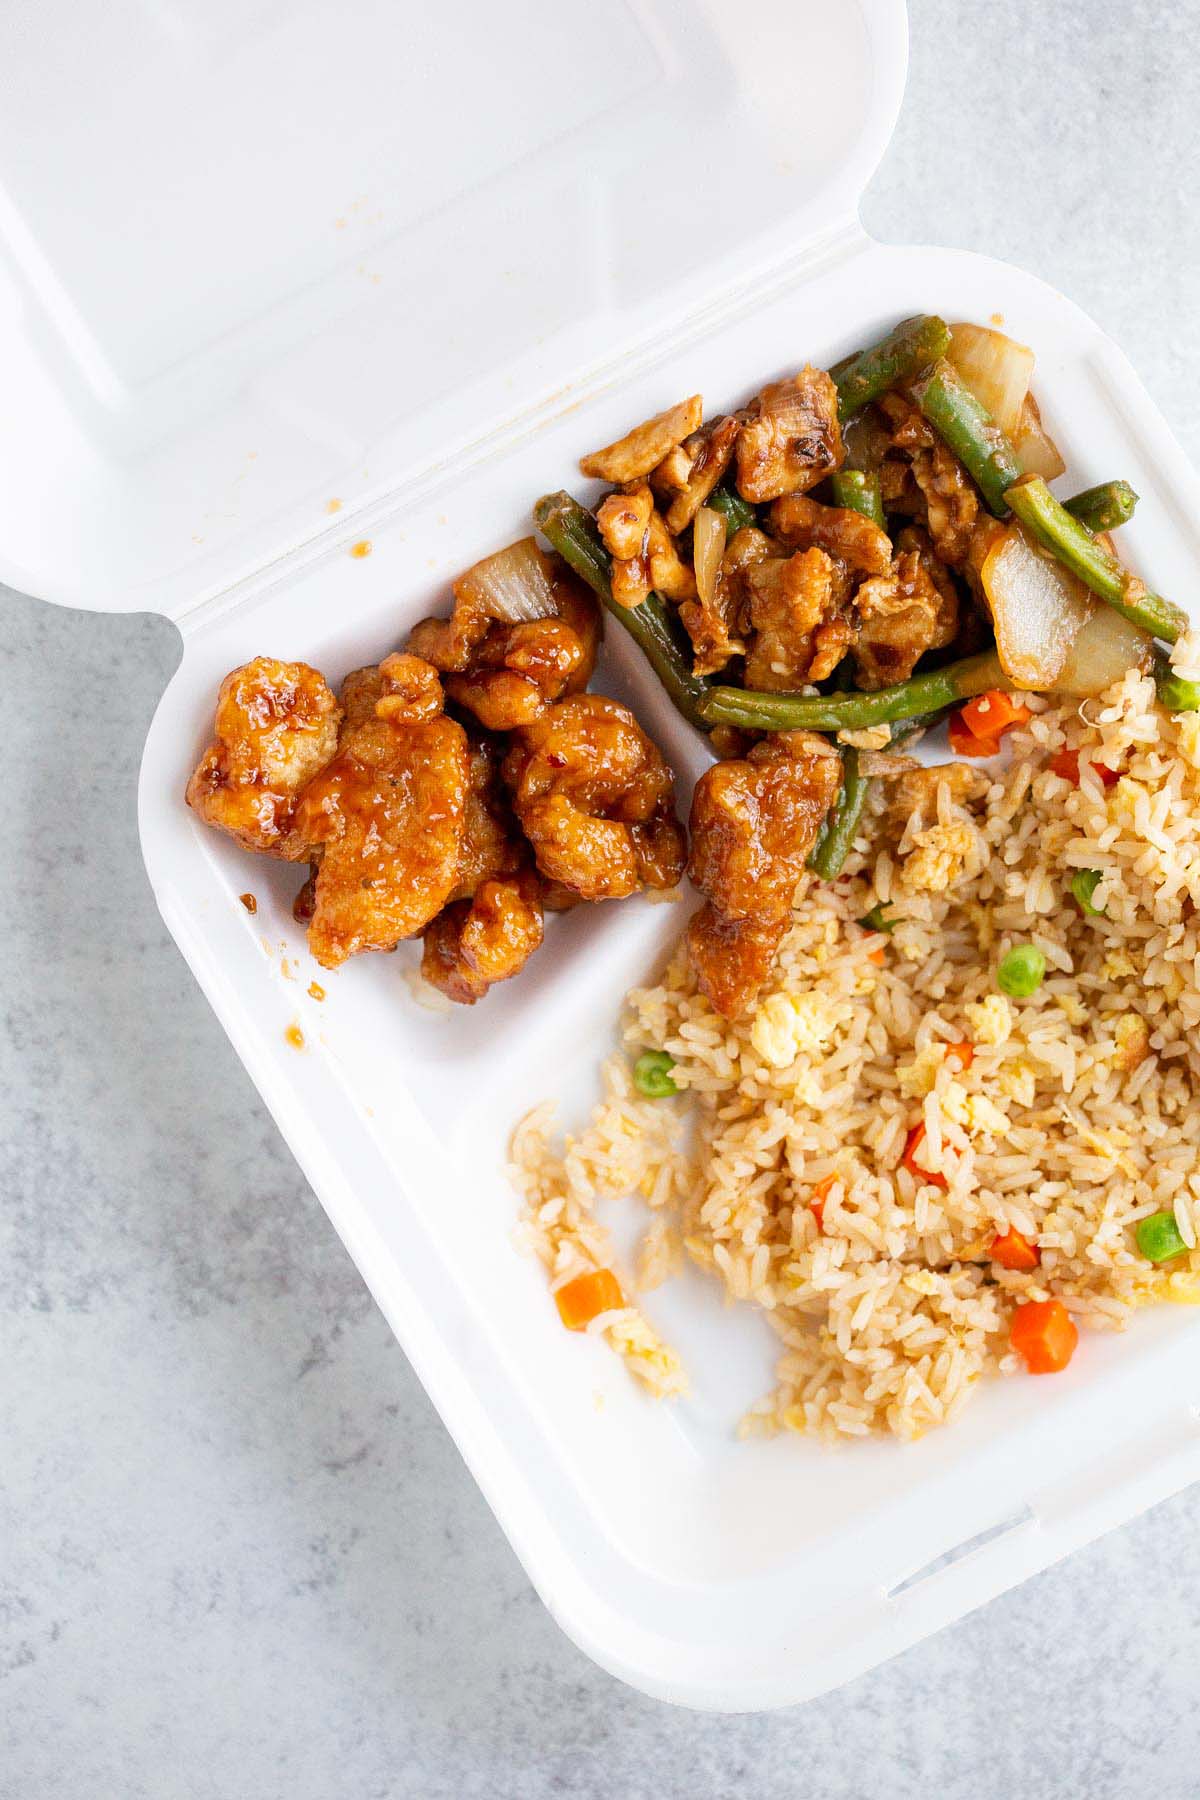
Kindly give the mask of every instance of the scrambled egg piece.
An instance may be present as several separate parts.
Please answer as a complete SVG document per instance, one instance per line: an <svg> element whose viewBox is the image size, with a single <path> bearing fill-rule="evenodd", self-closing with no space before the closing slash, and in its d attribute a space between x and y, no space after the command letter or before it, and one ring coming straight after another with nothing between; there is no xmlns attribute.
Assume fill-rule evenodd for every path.
<svg viewBox="0 0 1200 1800"><path fill-rule="evenodd" d="M1056 1003L1071 1025L1078 1027L1086 1023L1089 1016L1086 1009L1076 996L1067 994L1056 994L1054 998Z"/></svg>
<svg viewBox="0 0 1200 1800"><path fill-rule="evenodd" d="M951 1122L960 1126L968 1126L970 1118L970 1098L961 1083L952 1080L942 1092L939 1098L942 1114Z"/></svg>
<svg viewBox="0 0 1200 1800"><path fill-rule="evenodd" d="M829 1042L837 1022L836 1013L818 993L787 995L771 994L760 1006L751 1028L751 1043L760 1057L772 1067L781 1069L790 1066L801 1053L818 1055Z"/></svg>
<svg viewBox="0 0 1200 1800"><path fill-rule="evenodd" d="M985 907L977 902L968 902L963 910L973 927L981 954L988 956L996 940L997 934L991 907Z"/></svg>
<svg viewBox="0 0 1200 1800"><path fill-rule="evenodd" d="M1004 1110L983 1094L971 1094L967 1102L968 1124L972 1132L984 1133L997 1137L1003 1137L1008 1133L1010 1121Z"/></svg>
<svg viewBox="0 0 1200 1800"><path fill-rule="evenodd" d="M961 1083L952 1080L940 1094L939 1099L942 1113L951 1122L975 1134L984 1133L997 1137L1006 1136L1009 1129L1008 1114L983 1094L969 1093Z"/></svg>
<svg viewBox="0 0 1200 1800"><path fill-rule="evenodd" d="M1200 767L1200 713L1192 711L1179 715L1176 720L1179 753L1195 767Z"/></svg>
<svg viewBox="0 0 1200 1800"><path fill-rule="evenodd" d="M1110 792L1108 802L1108 816L1112 821L1126 824L1136 831L1136 812L1144 791L1141 785L1129 775L1122 775Z"/></svg>
<svg viewBox="0 0 1200 1800"><path fill-rule="evenodd" d="M1003 1067L999 1074L999 1085L1002 1093L1022 1107L1033 1106L1036 1095L1036 1074L1031 1064L1024 1059L1019 1059Z"/></svg>
<svg viewBox="0 0 1200 1800"><path fill-rule="evenodd" d="M970 824L953 822L934 825L916 834L916 846L903 864L903 880L911 890L926 892L944 892L957 884L977 856L979 845L978 834Z"/></svg>
<svg viewBox="0 0 1200 1800"><path fill-rule="evenodd" d="M1107 980L1121 979L1135 974L1135 965L1127 953L1121 949L1114 949L1107 954L1102 965L1101 972L1102 977Z"/></svg>
<svg viewBox="0 0 1200 1800"><path fill-rule="evenodd" d="M1148 1023L1140 1014L1130 1012L1120 1016L1115 1022L1114 1033L1116 1041L1116 1049L1111 1060L1114 1067L1125 1072L1135 1069L1150 1053L1150 1032Z"/></svg>
<svg viewBox="0 0 1200 1800"><path fill-rule="evenodd" d="M890 745L892 738L891 726L881 725L854 731L843 730L837 734L839 742L864 750L884 750Z"/></svg>
<svg viewBox="0 0 1200 1800"><path fill-rule="evenodd" d="M935 1086L938 1073L944 1063L946 1046L940 1043L930 1043L909 1062L898 1064L896 1071L901 1093L907 1098L925 1098Z"/></svg>
<svg viewBox="0 0 1200 1800"><path fill-rule="evenodd" d="M971 1027L973 1039L977 1045L998 1046L1006 1042L1011 1035L1013 1019L1012 1010L1007 998L999 992L987 995L982 1001L966 1004L965 1012Z"/></svg>
<svg viewBox="0 0 1200 1800"><path fill-rule="evenodd" d="M1177 1304L1200 1305L1200 1274L1180 1270L1167 1276L1158 1290L1157 1296L1169 1302ZM1200 717L1200 715L1187 715L1191 717Z"/></svg>

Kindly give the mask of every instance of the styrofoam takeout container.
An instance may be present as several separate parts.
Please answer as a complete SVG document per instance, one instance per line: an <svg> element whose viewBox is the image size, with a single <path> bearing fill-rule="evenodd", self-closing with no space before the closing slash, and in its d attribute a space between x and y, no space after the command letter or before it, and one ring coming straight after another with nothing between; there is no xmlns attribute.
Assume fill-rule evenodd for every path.
<svg viewBox="0 0 1200 1800"><path fill-rule="evenodd" d="M78 607L159 610L178 623L184 652L148 735L139 798L145 861L164 917L549 1608L574 1640L611 1671L654 1695L702 1708L765 1709L819 1693L922 1637L1200 1475L1200 1330L1186 1308L1145 1315L1125 1338L1091 1337L1064 1376L990 1383L957 1424L912 1446L738 1442L736 1419L770 1383L775 1344L759 1320L689 1274L645 1302L691 1368L693 1397L671 1407L649 1403L603 1345L563 1334L539 1268L514 1252L504 1149L517 1116L548 1095L576 1114L591 1099L622 991L654 970L687 909L634 901L562 917L527 973L476 1008L437 1015L413 999L414 946L322 978L324 1002L289 906L303 871L248 856L193 821L181 798L225 671L258 652L310 660L333 677L392 648L471 560L525 531L535 495L574 482L577 455L695 389L715 410L809 359L825 365L915 310L1003 322L1038 351L1037 394L1076 484L1123 474L1144 498L1122 540L1163 590L1186 598L1197 561L1198 481L1122 355L1076 307L1031 277L980 256L875 245L857 222L858 198L887 141L902 95L907 29L901 0L706 0L522 0L506 7L397 8L378 1L176 0L172 7L77 9L66 0L23 0L0 15L3 266L1 270L0 577ZM611 632L598 685L632 698L689 783L705 757L620 634Z"/></svg>

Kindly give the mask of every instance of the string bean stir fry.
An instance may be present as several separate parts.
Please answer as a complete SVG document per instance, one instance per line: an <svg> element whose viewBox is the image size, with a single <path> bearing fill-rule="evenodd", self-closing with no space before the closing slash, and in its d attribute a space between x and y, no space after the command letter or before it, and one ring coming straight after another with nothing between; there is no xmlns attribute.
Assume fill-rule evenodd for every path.
<svg viewBox="0 0 1200 1800"><path fill-rule="evenodd" d="M1127 481L1114 478L1060 501L1047 485L1065 469L1030 392L1033 353L996 329L920 315L825 372L807 365L791 379L771 382L739 411L706 419L695 395L581 461L582 471L608 485L590 509L565 491L547 495L533 508L537 529L636 641L677 710L723 755L741 762L752 743L799 732L823 734L841 759L841 784L808 852L810 867L824 879L836 878L856 838L874 781L907 766L895 749L959 708L1018 690L1086 697L1101 692L1131 666L1153 668L1163 702L1178 710L1190 700L1164 653L1186 624L1182 609L1148 589L1117 557L1109 535L1133 516L1138 497ZM969 756L995 752L1005 725L971 731L972 712L954 720L952 745Z"/></svg>

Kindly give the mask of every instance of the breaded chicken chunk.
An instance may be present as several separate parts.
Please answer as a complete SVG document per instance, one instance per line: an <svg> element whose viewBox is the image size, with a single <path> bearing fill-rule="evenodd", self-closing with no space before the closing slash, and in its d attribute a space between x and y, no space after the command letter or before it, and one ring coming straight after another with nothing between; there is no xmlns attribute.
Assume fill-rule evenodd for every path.
<svg viewBox="0 0 1200 1800"><path fill-rule="evenodd" d="M822 504L803 494L795 494L773 502L768 515L771 532L790 552L817 548L844 563L849 569L872 575L887 573L891 561L892 547L887 531L855 510Z"/></svg>
<svg viewBox="0 0 1200 1800"><path fill-rule="evenodd" d="M259 657L226 675L218 693L213 741L205 751L187 786L186 801L206 822L231 835L247 849L294 861L307 860L309 842L293 825L300 790L335 755L342 710L321 674L307 664Z"/></svg>
<svg viewBox="0 0 1200 1800"><path fill-rule="evenodd" d="M558 557L546 555L529 540L475 566L456 582L452 618L419 621L410 635L408 648L444 674L447 697L473 715L486 730L512 730L539 717L554 700L585 689L594 668L601 632L599 608L593 596ZM481 583L480 570L523 552L518 564L529 586L530 599L546 609L540 616L507 622L482 611L482 593L491 593L496 574Z"/></svg>
<svg viewBox="0 0 1200 1800"><path fill-rule="evenodd" d="M468 744L463 726L441 715L401 723L385 717L366 718L346 733L336 757L306 788L296 812L296 831L320 851L308 942L317 961L329 969L365 950L391 951L399 941L420 931L446 902L455 885L463 846L469 774Z"/></svg>
<svg viewBox="0 0 1200 1800"><path fill-rule="evenodd" d="M765 982L788 924L786 917L767 920L752 918L730 918L707 901L690 921L687 938L689 954L702 991L722 1017L738 1018Z"/></svg>
<svg viewBox="0 0 1200 1800"><path fill-rule="evenodd" d="M673 887L682 874L685 854L684 835L674 812L672 776L659 751L624 705L598 695L580 694L552 706L542 718L518 734L503 770L513 794L514 810L532 846L539 870L552 882L561 883L589 901L625 897L642 886Z"/></svg>
<svg viewBox="0 0 1200 1800"><path fill-rule="evenodd" d="M696 785L691 812L690 878L708 902L689 923L688 944L702 989L723 1015L736 1018L756 995L787 925L797 887L821 825L842 785L842 764L836 749L824 738L810 732L793 731L768 735L742 759L725 760L708 769Z"/></svg>
<svg viewBox="0 0 1200 1800"><path fill-rule="evenodd" d="M539 879L532 870L508 879L483 881L472 897L450 904L426 927L421 969L424 979L458 1004L475 1004L492 986L517 974L544 939Z"/></svg>
<svg viewBox="0 0 1200 1800"><path fill-rule="evenodd" d="M511 809L511 802L500 776L504 740L468 729L468 778L460 858L449 902L470 899L485 881L514 875L530 862L530 852Z"/></svg>
<svg viewBox="0 0 1200 1800"><path fill-rule="evenodd" d="M553 618L510 625L493 624L474 652L466 672L446 674L446 695L457 705L471 712L485 729L496 731L511 730L534 721L565 691L584 661L584 647L573 629L563 619Z"/></svg>

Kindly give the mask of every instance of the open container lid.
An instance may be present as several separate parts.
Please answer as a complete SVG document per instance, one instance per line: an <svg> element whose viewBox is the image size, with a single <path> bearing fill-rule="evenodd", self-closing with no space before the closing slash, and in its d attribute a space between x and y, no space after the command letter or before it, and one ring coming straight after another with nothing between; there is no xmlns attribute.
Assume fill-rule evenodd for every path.
<svg viewBox="0 0 1200 1800"><path fill-rule="evenodd" d="M177 620L263 566L511 430L561 410L619 359L762 283L855 229L858 197L889 139L902 95L907 42L904 0L745 0L735 9L718 0L536 0L414 8L367 0L331 9L313 0L120 0L82 12L68 0L20 0L0 13L6 103L1 114L0 386L0 579L53 601L94 609L160 611Z"/></svg>

